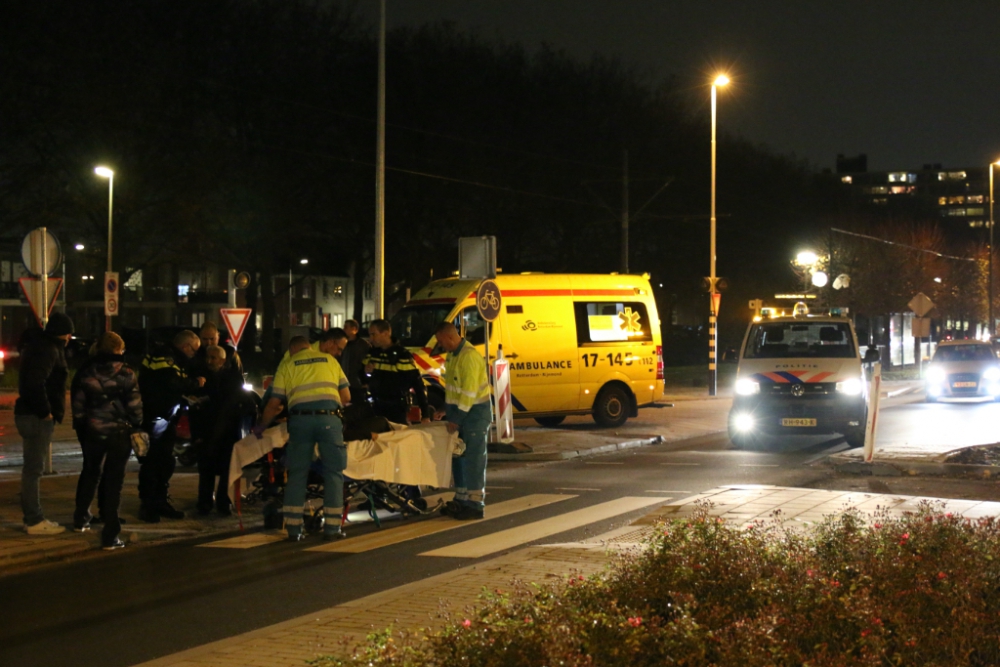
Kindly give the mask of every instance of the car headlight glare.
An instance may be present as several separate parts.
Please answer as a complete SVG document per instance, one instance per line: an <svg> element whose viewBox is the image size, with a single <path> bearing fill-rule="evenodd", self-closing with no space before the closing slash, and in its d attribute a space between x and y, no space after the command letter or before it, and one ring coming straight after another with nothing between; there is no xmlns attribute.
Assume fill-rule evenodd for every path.
<svg viewBox="0 0 1000 667"><path fill-rule="evenodd" d="M926 376L928 381L936 383L944 382L946 378L946 374L943 368L939 367L933 367L928 369Z"/></svg>
<svg viewBox="0 0 1000 667"><path fill-rule="evenodd" d="M733 424L736 430L744 433L753 430L755 423L754 417L750 414L745 413L734 416Z"/></svg>
<svg viewBox="0 0 1000 667"><path fill-rule="evenodd" d="M1000 380L1000 368L996 367L991 367L986 369L983 373L983 377L985 380L994 381Z"/></svg>
<svg viewBox="0 0 1000 667"><path fill-rule="evenodd" d="M852 396L861 395L863 386L860 379L854 378L836 383L836 390L843 394Z"/></svg>
<svg viewBox="0 0 1000 667"><path fill-rule="evenodd" d="M759 383L755 381L745 378L736 380L735 390L738 395L747 396L759 393L760 387Z"/></svg>

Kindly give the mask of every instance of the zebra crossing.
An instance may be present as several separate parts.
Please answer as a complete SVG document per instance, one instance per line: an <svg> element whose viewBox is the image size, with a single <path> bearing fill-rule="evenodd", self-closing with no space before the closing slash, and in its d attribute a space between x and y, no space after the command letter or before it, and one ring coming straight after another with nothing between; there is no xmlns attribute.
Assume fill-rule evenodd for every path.
<svg viewBox="0 0 1000 667"><path fill-rule="evenodd" d="M567 509L547 518L508 528L500 528L478 537L462 540L460 528L488 524L492 521L542 507L566 503L581 496L568 493L534 493L487 505L483 521L459 522L443 516L384 525L381 529L337 541L321 543L306 547L304 551L315 553L359 554L417 539L448 532L454 533L457 538L452 544L418 553L419 557L438 558L478 558L514 548L561 533L667 502L671 498L651 490L647 496L625 496L577 509ZM265 547L286 540L282 531L252 533L199 544L198 547L221 549L249 549Z"/></svg>

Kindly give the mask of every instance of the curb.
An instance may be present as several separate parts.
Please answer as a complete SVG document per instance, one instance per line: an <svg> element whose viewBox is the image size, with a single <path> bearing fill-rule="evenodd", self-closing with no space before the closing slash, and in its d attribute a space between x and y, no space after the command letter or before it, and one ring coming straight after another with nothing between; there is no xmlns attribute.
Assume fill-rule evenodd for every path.
<svg viewBox="0 0 1000 667"><path fill-rule="evenodd" d="M489 461L530 461L534 462L545 461L557 461L604 454L624 450L661 444L665 441L662 435L650 438L627 441L583 449L557 452L545 452L518 454L495 454L489 455Z"/></svg>
<svg viewBox="0 0 1000 667"><path fill-rule="evenodd" d="M1000 466L995 466L975 464L964 464L907 460L881 461L866 463L862 461L837 461L831 456L830 460L834 469L838 472L850 474L878 476L900 476L904 475L917 476L923 475L938 476L974 477L986 479L991 479L1000 476Z"/></svg>

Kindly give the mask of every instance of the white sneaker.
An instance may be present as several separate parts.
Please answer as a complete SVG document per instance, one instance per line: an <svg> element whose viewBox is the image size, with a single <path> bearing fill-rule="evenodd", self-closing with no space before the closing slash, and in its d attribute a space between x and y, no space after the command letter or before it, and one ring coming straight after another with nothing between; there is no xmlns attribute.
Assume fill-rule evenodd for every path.
<svg viewBox="0 0 1000 667"><path fill-rule="evenodd" d="M40 522L32 526L24 525L24 531L30 535L52 535L64 532L66 528L54 522L44 519Z"/></svg>

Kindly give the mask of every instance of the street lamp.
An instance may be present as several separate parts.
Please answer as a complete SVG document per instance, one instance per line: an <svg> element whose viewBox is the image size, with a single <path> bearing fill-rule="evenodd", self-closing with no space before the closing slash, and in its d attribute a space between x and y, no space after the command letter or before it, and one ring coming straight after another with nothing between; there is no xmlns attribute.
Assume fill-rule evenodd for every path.
<svg viewBox="0 0 1000 667"><path fill-rule="evenodd" d="M989 164L989 209L990 213L989 226L988 259L988 309L989 325L988 329L991 339L994 337L994 329L995 325L993 299L993 278L994 212L994 166L1000 165L1000 160Z"/></svg>
<svg viewBox="0 0 1000 667"><path fill-rule="evenodd" d="M709 282L710 294L709 339L709 379L708 384L709 396L715 396L717 392L717 318L716 305L717 301L716 251L716 143L717 89L728 84L731 80L724 74L719 74L712 83L711 90L711 189L710 218L710 278Z"/></svg>
<svg viewBox="0 0 1000 667"><path fill-rule="evenodd" d="M102 166L98 166L94 168L94 173L99 176L108 179L109 185L108 225L108 243L107 266L107 272L112 272L112 241L113 219L113 188L114 172L112 169ZM111 331L111 319L110 315L106 315L106 331Z"/></svg>

